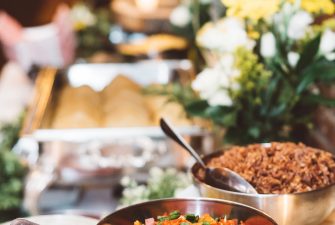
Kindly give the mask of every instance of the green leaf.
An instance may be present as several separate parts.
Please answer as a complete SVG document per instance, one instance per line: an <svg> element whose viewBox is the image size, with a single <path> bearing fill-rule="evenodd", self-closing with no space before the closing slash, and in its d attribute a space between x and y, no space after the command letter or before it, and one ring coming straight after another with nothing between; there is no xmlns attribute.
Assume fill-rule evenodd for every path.
<svg viewBox="0 0 335 225"><path fill-rule="evenodd" d="M253 127L249 128L248 132L250 136L252 136L254 138L258 138L260 135L260 129L257 127Z"/></svg>
<svg viewBox="0 0 335 225"><path fill-rule="evenodd" d="M207 108L205 114L206 112L207 117L211 117L211 118L215 117L219 117L223 115L221 114L223 114L225 110L220 106L211 106L213 107L209 107Z"/></svg>
<svg viewBox="0 0 335 225"><path fill-rule="evenodd" d="M316 64L311 67L310 72L311 73L315 74L317 80L320 81L331 81L335 79L335 63L327 60L324 60Z"/></svg>
<svg viewBox="0 0 335 225"><path fill-rule="evenodd" d="M321 37L321 35L318 35L318 36L308 43L305 48L301 55L301 56L297 64L297 71L301 71L305 68L312 63L318 51L320 43Z"/></svg>
<svg viewBox="0 0 335 225"><path fill-rule="evenodd" d="M316 81L331 81L335 79L335 63L326 60L322 60L322 61L313 64L307 68L303 74L303 78L300 82L297 88L296 93L298 94L302 93L305 89L309 87L309 85L315 82Z"/></svg>
<svg viewBox="0 0 335 225"><path fill-rule="evenodd" d="M329 98L319 95L311 95L304 97L303 100L308 103L317 104L319 104L330 107L335 107L335 99L333 98Z"/></svg>
<svg viewBox="0 0 335 225"><path fill-rule="evenodd" d="M279 105L280 106L275 107L270 111L269 116L270 117L275 117L281 114L286 110L287 104L286 102L283 103Z"/></svg>
<svg viewBox="0 0 335 225"><path fill-rule="evenodd" d="M267 115L272 103L274 102L273 99L274 94L278 86L279 81L281 77L279 76L277 76L270 80L268 87L267 87L263 97L264 101L264 105L262 105L261 110L261 114L263 115Z"/></svg>
<svg viewBox="0 0 335 225"><path fill-rule="evenodd" d="M232 126L236 124L237 117L237 113L235 112L228 112L230 113L225 113L220 116L220 119L217 120L219 123L226 127L228 127Z"/></svg>
<svg viewBox="0 0 335 225"><path fill-rule="evenodd" d="M202 100L198 101L196 101L191 103L187 105L186 106L186 111L190 113L189 114L193 116L197 116L205 118L207 118L207 115L206 110L209 106L207 102L208 101Z"/></svg>
<svg viewBox="0 0 335 225"><path fill-rule="evenodd" d="M304 76L304 77L301 81L297 87L296 92L298 94L300 94L314 82L316 78L316 75L313 73L306 73Z"/></svg>

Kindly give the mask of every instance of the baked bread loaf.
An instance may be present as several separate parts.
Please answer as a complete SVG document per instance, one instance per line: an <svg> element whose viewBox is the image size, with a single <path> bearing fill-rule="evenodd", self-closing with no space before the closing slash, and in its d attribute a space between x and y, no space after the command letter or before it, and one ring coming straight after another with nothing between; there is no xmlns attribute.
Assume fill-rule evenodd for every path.
<svg viewBox="0 0 335 225"><path fill-rule="evenodd" d="M87 128L110 127L130 127L157 126L161 117L168 118L174 125L191 125L191 121L187 119L186 114L181 106L177 103L173 102L168 102L167 96L151 95L144 95L139 85L125 76L119 75L101 92L96 92L88 86L82 86L77 88L66 86L62 89L59 95L52 123L52 127L57 129L72 128Z"/></svg>
<svg viewBox="0 0 335 225"><path fill-rule="evenodd" d="M52 126L54 128L62 129L63 128L84 128L101 127L101 121L102 115L99 108L101 104L99 94L94 91L88 86L83 86L76 88L65 86L61 91L59 96L57 105Z"/></svg>

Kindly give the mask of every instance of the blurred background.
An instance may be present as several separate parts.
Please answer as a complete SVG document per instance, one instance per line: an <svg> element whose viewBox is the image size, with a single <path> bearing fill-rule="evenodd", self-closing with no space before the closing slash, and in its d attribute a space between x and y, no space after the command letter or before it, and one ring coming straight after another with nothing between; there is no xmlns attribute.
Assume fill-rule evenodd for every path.
<svg viewBox="0 0 335 225"><path fill-rule="evenodd" d="M229 146L278 141L300 142L335 154L335 6L332 0L271 1L185 0L1 0L0 5L0 201L0 223L21 216L47 214L72 214L100 218L119 207L146 200L166 197L199 195L187 171L194 162L189 155L165 137L159 127L159 118L166 117L198 152L204 155Z"/></svg>

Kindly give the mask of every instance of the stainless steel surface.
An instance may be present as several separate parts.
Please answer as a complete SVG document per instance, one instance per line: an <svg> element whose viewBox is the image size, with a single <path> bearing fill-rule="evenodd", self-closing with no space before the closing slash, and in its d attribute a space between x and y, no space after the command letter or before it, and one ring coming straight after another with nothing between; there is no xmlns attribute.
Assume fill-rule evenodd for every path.
<svg viewBox="0 0 335 225"><path fill-rule="evenodd" d="M105 225L109 224L114 225L133 225L134 221L138 220L144 222L145 219L153 217L157 219L157 216L162 215L167 212L171 212L178 209L182 214L193 213L200 215L207 213L215 217L223 216L227 215L227 218L235 218L241 221L244 221L246 225L277 225L277 223L267 215L260 211L251 207L237 203L228 201L211 199L200 198L198 199L166 199L151 201L130 206L119 210L111 214L100 221L97 225Z"/></svg>
<svg viewBox="0 0 335 225"><path fill-rule="evenodd" d="M259 209L265 212L273 218L274 218L277 223L281 225L317 225L322 223L331 213L335 208L335 184L313 191L294 194L247 194L228 191L216 188L209 185L202 181L198 174L198 170L202 167L197 163L193 165L191 171L195 182L199 188L202 196L212 198L222 199L239 202ZM203 158L205 162L212 158L222 154L222 151L208 155Z"/></svg>
<svg viewBox="0 0 335 225"><path fill-rule="evenodd" d="M191 155L205 171L205 177L206 183L208 183L215 187L220 188L227 189L244 193L257 194L257 192L251 184L238 174L226 168L211 168L206 166L206 165L199 155L185 140L172 126L168 121L161 117L160 122L160 126L164 133L178 144L185 150L191 154Z"/></svg>

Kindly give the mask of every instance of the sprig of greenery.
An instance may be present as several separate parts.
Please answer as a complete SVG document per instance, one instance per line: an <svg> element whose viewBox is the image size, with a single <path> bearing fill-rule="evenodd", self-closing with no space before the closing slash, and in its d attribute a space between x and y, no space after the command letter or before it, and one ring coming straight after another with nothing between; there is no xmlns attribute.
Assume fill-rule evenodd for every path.
<svg viewBox="0 0 335 225"><path fill-rule="evenodd" d="M155 167L150 170L148 180L146 185L139 184L134 180L128 177L124 177L121 182L124 187L123 195L120 201L122 207L144 201L155 199L173 197L176 191L183 189L192 184L190 177L186 173L180 172L173 168L170 168L165 170Z"/></svg>
<svg viewBox="0 0 335 225"><path fill-rule="evenodd" d="M21 128L22 118L20 118L17 122L10 124L6 124L1 127L0 132L1 137L0 146L0 210L4 210L16 208L19 208L22 200L23 180L26 173L26 169L25 167L14 153L11 151L18 139L18 135Z"/></svg>

